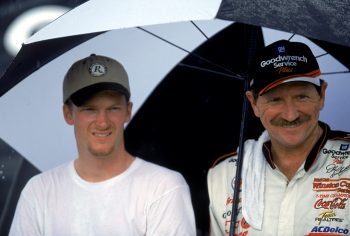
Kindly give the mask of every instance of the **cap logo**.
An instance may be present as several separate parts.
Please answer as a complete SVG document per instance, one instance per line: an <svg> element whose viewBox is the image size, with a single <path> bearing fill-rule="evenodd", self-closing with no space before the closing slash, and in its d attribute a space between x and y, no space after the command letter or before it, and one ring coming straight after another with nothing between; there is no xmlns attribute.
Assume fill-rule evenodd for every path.
<svg viewBox="0 0 350 236"><path fill-rule="evenodd" d="M97 77L102 76L107 73L107 69L104 65L96 63L94 64L92 64L89 68L89 72L92 76Z"/></svg>
<svg viewBox="0 0 350 236"><path fill-rule="evenodd" d="M273 68L278 68L284 66L288 66L295 67L299 64L296 63L301 62L308 63L308 62L307 58L303 55L302 56L294 55L282 55L284 56L279 55L276 57L274 57L267 60L261 61L260 66L263 67L270 65L273 65Z"/></svg>
<svg viewBox="0 0 350 236"><path fill-rule="evenodd" d="M285 53L285 47L283 46L279 46L278 48L277 46L278 53Z"/></svg>

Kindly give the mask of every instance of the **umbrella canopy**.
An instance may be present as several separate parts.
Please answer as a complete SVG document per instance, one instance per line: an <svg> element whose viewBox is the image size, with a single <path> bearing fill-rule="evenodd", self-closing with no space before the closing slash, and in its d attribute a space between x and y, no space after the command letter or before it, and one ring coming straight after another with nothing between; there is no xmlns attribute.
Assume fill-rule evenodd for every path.
<svg viewBox="0 0 350 236"><path fill-rule="evenodd" d="M350 46L350 14L348 13L350 9L350 0L340 1L316 1L312 0L308 1L298 0L291 1L279 0L242 1L237 0L223 0L216 16L221 19L229 19L259 26L264 26L275 29L299 34L311 38L340 44L346 46Z"/></svg>
<svg viewBox="0 0 350 236"><path fill-rule="evenodd" d="M276 0L245 1L239 0L195 0L189 1L183 0L173 1L151 0L131 0L126 2L109 0L90 0L73 10L64 17L55 22L34 37L31 41L36 41L41 38L50 38L52 34L56 29L56 37L63 37L71 35L83 34L91 32L144 25L157 24L189 20L206 20L215 18L240 22L259 26L263 26L276 29L300 34L311 38L318 39L343 45L350 45L350 35L349 31L350 23L350 16L348 13L350 9L350 1L311 1L295 0L296 1ZM82 26L78 28L65 29L61 34L59 28L73 23ZM95 14L99 14L100 21L104 21L104 24L97 24L95 19L88 17ZM80 21L76 22L77 18L76 11L83 12L83 22ZM117 16L114 12L118 12Z"/></svg>
<svg viewBox="0 0 350 236"><path fill-rule="evenodd" d="M17 56L0 81L0 97L28 75L67 50L103 32L114 29L193 20L221 19L246 23L258 26L263 26L288 32L296 33L313 39L325 41L329 48L334 47L329 42L345 46L350 46L350 1L333 1L328 3L316 1L287 1L265 0L261 1L221 0L194 0L190 1L184 0L171 1L153 0L133 0L125 1L103 0L90 0L73 9L42 29L31 37L24 45ZM340 47L338 51L345 55L344 48ZM27 57L36 51L35 58ZM43 53L40 49L43 47L47 48ZM45 40L55 38L54 42Z"/></svg>
<svg viewBox="0 0 350 236"><path fill-rule="evenodd" d="M61 83L64 72L73 61L94 52L112 56L122 61L130 73L133 100L136 101L136 112L126 131L127 147L133 153L182 172L190 184L195 206L198 227L204 232L208 227L206 187L205 181L206 171L214 159L220 155L236 149L240 130L244 84L250 57L262 46L280 38L305 41L312 46L314 53L320 56L318 60L323 72L335 73L349 70L349 62L343 54L350 51L336 37L331 41L341 44L336 44L314 39L310 40L291 34L252 26L213 19L221 15L220 6L232 6L220 1L180 1L168 2L152 0L154 4L149 1L128 1L128 5L116 1L110 2L105 0L95 1L91 0L63 16L34 35L23 47L0 81L1 96L0 105L8 111L20 93L24 107L17 113L7 113L1 119L6 126L1 127L1 133L7 136L3 138L16 148L20 148L28 159L43 170L74 156L74 140L70 129L55 129L54 125L62 126L63 120L60 116L60 105L56 106L51 118L46 110L52 103L61 104ZM183 42L193 38L184 28L176 28L180 24L189 25L200 35L198 40L186 46L179 46ZM246 137L255 137L261 128L255 120L248 116L249 124ZM347 88L349 82L342 79L342 74L331 74L332 82L330 88L340 81L339 88ZM45 166L42 161L48 158L49 149L56 150L60 157ZM33 139L44 145L39 150L28 141ZM181 22L144 27L130 28L134 26L172 22ZM28 83L41 88L41 92L28 90ZM203 28L211 24L216 25L209 35ZM42 112L34 113L32 103L38 103ZM25 126L15 117L25 118L29 121ZM335 102L339 101L341 94L334 93ZM111 5L100 14L103 4ZM38 115L47 118L36 123ZM193 19L211 21L184 22ZM24 140L21 147L16 145L20 139ZM9 125L11 121L16 123L15 129ZM57 146L68 147L63 150L57 150ZM168 73L180 60L181 64ZM115 16L115 20L102 18ZM167 34L163 34L162 28L167 30ZM47 128L37 129L45 124ZM97 46L105 46L103 51ZM330 122L331 126L339 124ZM25 78L21 84L15 85ZM103 38L111 41L98 40Z"/></svg>

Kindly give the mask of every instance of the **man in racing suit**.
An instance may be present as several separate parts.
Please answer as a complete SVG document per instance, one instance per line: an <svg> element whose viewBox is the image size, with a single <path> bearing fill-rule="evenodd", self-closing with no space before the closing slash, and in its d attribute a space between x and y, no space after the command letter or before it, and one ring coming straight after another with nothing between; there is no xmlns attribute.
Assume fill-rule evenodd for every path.
<svg viewBox="0 0 350 236"><path fill-rule="evenodd" d="M283 40L267 46L261 54L256 59L251 90L246 93L255 115L260 119L265 130L258 140L248 140L244 143L242 174L238 204L238 212L234 235L314 236L321 235L330 236L350 234L350 157L350 134L340 131L332 131L328 125L318 120L320 112L323 108L327 83L320 78L320 71L316 60L308 47L301 43L294 43ZM233 153L226 158L217 163L208 172L208 191L210 199L210 235L229 235L232 213L233 195L237 162L237 153Z"/></svg>

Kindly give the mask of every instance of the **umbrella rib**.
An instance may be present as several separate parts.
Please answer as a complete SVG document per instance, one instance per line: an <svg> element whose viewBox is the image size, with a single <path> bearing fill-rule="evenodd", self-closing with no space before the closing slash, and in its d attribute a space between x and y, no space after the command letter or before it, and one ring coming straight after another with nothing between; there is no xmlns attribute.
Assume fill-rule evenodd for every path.
<svg viewBox="0 0 350 236"><path fill-rule="evenodd" d="M141 30L142 30L147 33L167 43L187 53L191 54L191 52L171 42L151 32L141 27L136 27Z"/></svg>
<svg viewBox="0 0 350 236"><path fill-rule="evenodd" d="M350 70L346 70L348 71L340 71L330 72L320 73L323 75L328 75L341 74L345 74L350 73ZM324 53L316 56L314 57L318 58L329 55L332 56L329 52L326 52ZM338 62L340 63L344 65L342 62ZM349 66L344 66L347 67Z"/></svg>
<svg viewBox="0 0 350 236"><path fill-rule="evenodd" d="M199 59L209 63L212 65L224 70L234 75L234 72L224 67L209 60L196 54L189 51L184 48L180 47L180 46L173 43L168 40L157 35L141 27L136 27L139 29L161 40L183 51Z"/></svg>
<svg viewBox="0 0 350 236"><path fill-rule="evenodd" d="M182 63L179 63L179 66L182 66L187 67L193 69L199 70L212 73L228 77L237 79L242 80L244 80L244 78L238 74L237 75L224 73L200 67L186 64Z"/></svg>
<svg viewBox="0 0 350 236"><path fill-rule="evenodd" d="M321 73L322 75L326 75L341 74L345 74L350 73L350 71L339 71L337 72L329 72Z"/></svg>
<svg viewBox="0 0 350 236"><path fill-rule="evenodd" d="M322 57L330 54L326 52L327 53L325 53L315 56L317 58Z"/></svg>
<svg viewBox="0 0 350 236"><path fill-rule="evenodd" d="M199 27L194 21L191 21L191 22L195 27L195 29L196 27L198 31L207 39L209 39L209 38Z"/></svg>
<svg viewBox="0 0 350 236"><path fill-rule="evenodd" d="M295 33L294 33L289 37L288 41L290 41L295 35Z"/></svg>
<svg viewBox="0 0 350 236"><path fill-rule="evenodd" d="M345 74L350 73L349 69L348 71L344 71L330 72L320 73L323 75L328 75L341 74ZM315 56L317 58L324 57L322 56L331 55L327 52L325 52L325 53Z"/></svg>

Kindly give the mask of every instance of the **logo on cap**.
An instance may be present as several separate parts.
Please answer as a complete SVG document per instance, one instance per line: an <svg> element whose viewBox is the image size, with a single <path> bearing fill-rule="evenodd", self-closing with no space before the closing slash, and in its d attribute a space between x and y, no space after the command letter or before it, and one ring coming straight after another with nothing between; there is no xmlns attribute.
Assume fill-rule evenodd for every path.
<svg viewBox="0 0 350 236"><path fill-rule="evenodd" d="M276 49L278 49L278 53L285 53L285 47L284 46L280 46Z"/></svg>
<svg viewBox="0 0 350 236"><path fill-rule="evenodd" d="M92 64L89 68L89 72L92 76L97 77L102 76L107 73L107 69L104 65L96 63L94 64Z"/></svg>

